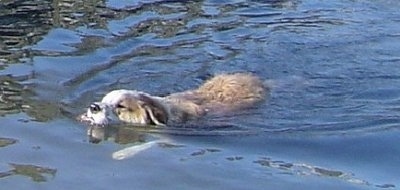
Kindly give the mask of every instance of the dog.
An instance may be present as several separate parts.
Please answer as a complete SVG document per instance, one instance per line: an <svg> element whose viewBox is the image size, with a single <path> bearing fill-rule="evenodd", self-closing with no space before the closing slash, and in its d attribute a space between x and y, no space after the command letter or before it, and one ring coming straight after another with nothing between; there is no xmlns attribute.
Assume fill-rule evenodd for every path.
<svg viewBox="0 0 400 190"><path fill-rule="evenodd" d="M92 125L106 126L112 124L119 124L124 123L137 126L146 126L150 125L165 126L184 123L188 121L199 119L207 115L211 115L226 114L256 105L264 100L270 89L261 79L254 75L249 73L235 73L231 74L223 74L217 75L207 81L197 89L177 93L173 93L164 97L153 96L147 93L139 91L122 89L112 91L105 95L101 101L92 103L89 107L86 112L77 117L79 121L88 122Z"/></svg>

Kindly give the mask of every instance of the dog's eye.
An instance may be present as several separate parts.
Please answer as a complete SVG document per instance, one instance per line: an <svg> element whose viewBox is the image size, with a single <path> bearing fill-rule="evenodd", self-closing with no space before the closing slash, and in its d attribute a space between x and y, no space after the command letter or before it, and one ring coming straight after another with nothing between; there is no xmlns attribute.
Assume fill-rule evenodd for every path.
<svg viewBox="0 0 400 190"><path fill-rule="evenodd" d="M92 113L95 113L101 111L101 109L99 105L97 104L91 104L89 108Z"/></svg>

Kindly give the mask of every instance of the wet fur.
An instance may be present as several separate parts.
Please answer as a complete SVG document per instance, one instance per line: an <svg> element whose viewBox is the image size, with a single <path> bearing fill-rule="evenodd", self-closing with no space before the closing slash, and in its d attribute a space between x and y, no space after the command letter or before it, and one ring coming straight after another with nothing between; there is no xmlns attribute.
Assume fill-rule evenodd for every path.
<svg viewBox="0 0 400 190"><path fill-rule="evenodd" d="M178 93L174 93L165 97L152 96L146 93L132 90L116 90L109 93L104 97L100 104L107 110L99 113L106 114L105 118L113 118L108 116L114 114L117 118L117 120L137 125L148 125L152 124L161 126L173 123L183 123L187 121L200 118L205 115L216 114L223 114L232 112L240 109L247 108L256 104L265 99L268 89L258 77L248 73L237 73L233 74L223 74L215 76L196 89ZM87 113L82 116L82 120L90 119L90 115L94 115L89 108ZM96 120L95 124L99 124ZM100 124L106 124L107 122Z"/></svg>

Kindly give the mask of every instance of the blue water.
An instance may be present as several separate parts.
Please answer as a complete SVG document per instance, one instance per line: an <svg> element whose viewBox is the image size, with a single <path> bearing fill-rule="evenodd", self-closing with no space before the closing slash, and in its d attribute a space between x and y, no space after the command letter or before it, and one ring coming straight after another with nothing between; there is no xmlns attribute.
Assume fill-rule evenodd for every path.
<svg viewBox="0 0 400 190"><path fill-rule="evenodd" d="M0 182L4 187L18 189L136 189L383 189L397 189L400 185L398 167L400 163L399 131L400 91L400 42L400 1L341 0L327 1L312 0L308 1L284 0L254 1L230 0L222 1L109 1L84 3L41 2L39 9L50 8L51 14L36 13L38 26L25 27L18 45L9 37L7 15L12 15L11 7L22 7L27 5L0 6L0 48L1 116L0 139L12 139L17 141L0 147ZM162 95L194 88L214 74L236 71L252 72L269 82L272 90L266 102L249 110L241 110L233 115L216 118L189 129L177 129L149 131L127 127L99 129L93 132L84 124L75 121L75 116L83 112L90 102L97 101L109 90L123 88L140 90L155 95ZM114 160L111 155L116 151L157 138L169 138L172 144L155 146L125 160ZM16 25L22 27L29 19L19 15ZM97 138L88 138L88 131ZM26 169L17 169L16 164Z"/></svg>

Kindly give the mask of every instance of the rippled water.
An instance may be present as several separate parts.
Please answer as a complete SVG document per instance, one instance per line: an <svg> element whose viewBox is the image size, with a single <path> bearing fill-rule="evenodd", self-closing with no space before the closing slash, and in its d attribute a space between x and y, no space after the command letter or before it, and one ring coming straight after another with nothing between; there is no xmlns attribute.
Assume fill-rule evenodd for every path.
<svg viewBox="0 0 400 190"><path fill-rule="evenodd" d="M142 189L309 189L397 189L400 185L397 167L400 163L399 133L400 89L399 44L400 30L400 3L396 1L341 0L327 1L274 0L258 1L229 0L223 1L75 1L42 1L7 2L0 5L0 111L2 126L0 130L0 183L8 188L27 189L137 188ZM75 116L83 111L90 102L98 100L110 90L121 88L135 89L158 95L194 88L215 73L249 71L270 82L272 90L267 102L258 107L183 128L153 129L146 130L129 127L112 127L105 129L91 129L75 120ZM112 159L112 153L158 138L169 139L169 143L160 143L132 157L122 160Z"/></svg>

